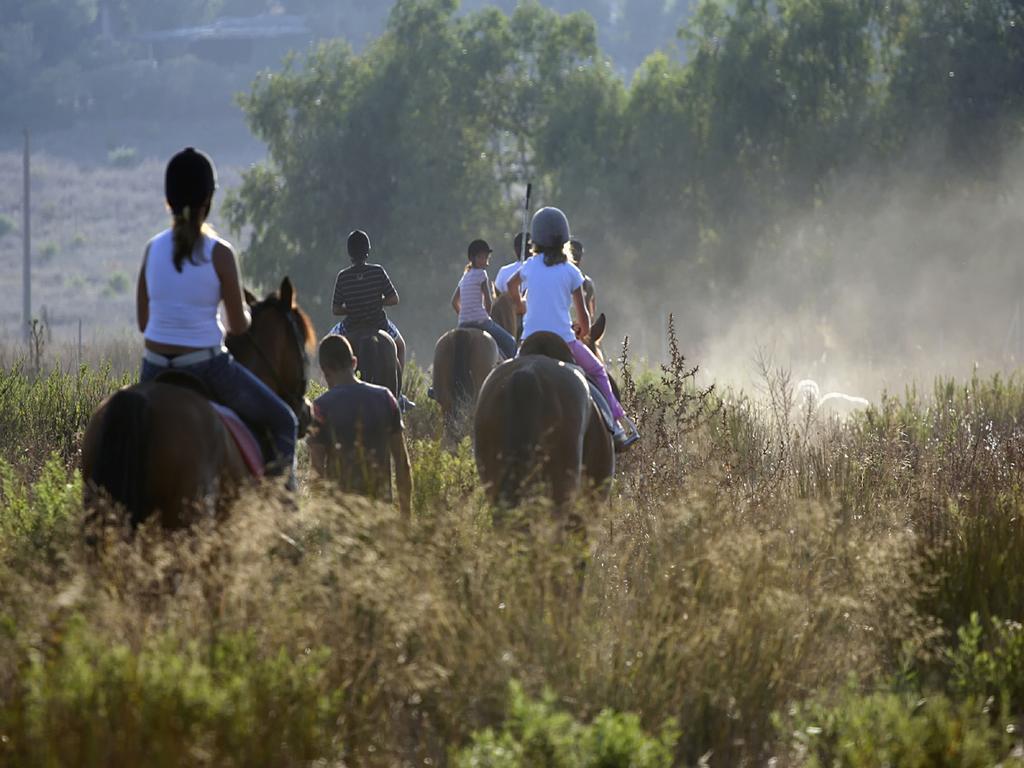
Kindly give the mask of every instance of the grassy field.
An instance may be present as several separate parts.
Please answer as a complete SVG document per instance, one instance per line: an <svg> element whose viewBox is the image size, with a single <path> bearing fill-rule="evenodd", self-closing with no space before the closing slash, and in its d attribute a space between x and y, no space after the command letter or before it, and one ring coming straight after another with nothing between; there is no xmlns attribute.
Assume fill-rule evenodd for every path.
<svg viewBox="0 0 1024 768"><path fill-rule="evenodd" d="M111 540L99 555L82 545L80 484L74 472L81 428L98 399L126 380L99 366L36 374L8 359L0 382L0 764L29 766L301 766L318 765L593 766L744 765L877 766L1024 765L1020 731L1024 706L1024 534L1022 486L1024 383L1014 380L939 381L925 391L910 390L845 423L824 421L798 408L784 374L767 374L764 396L697 392L681 358L661 369L623 377L629 410L640 414L646 439L621 462L611 505L581 508L587 540L567 539L540 501L497 517L483 504L468 442L450 454L437 442L438 414L423 395L424 377L410 376L411 395L423 402L408 424L416 483L413 521L406 525L393 509L305 486L297 509L256 492L242 502L228 525L169 540L144 534L133 546ZM302 553L281 544L282 531L299 543Z"/></svg>

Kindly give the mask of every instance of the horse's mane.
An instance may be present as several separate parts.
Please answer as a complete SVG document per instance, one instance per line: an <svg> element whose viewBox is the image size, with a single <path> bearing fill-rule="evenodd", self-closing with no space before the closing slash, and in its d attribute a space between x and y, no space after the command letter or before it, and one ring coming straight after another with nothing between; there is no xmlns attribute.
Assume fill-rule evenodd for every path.
<svg viewBox="0 0 1024 768"><path fill-rule="evenodd" d="M304 342L307 348L312 349L317 341L314 328L310 317L297 305L292 308L299 321L300 329L302 333Z"/></svg>
<svg viewBox="0 0 1024 768"><path fill-rule="evenodd" d="M287 312L289 311L293 312L298 321L300 332L302 336L302 340L308 351L312 350L316 344L317 340L314 327L310 318L306 312L297 304L293 306L289 306L282 300L278 291L274 291L266 296L260 303L274 304Z"/></svg>

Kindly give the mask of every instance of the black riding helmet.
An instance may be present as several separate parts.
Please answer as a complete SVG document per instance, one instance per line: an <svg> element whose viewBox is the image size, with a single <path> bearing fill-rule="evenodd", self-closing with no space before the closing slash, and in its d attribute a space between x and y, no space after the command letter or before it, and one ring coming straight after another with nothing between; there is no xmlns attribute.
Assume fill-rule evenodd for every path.
<svg viewBox="0 0 1024 768"><path fill-rule="evenodd" d="M359 230L355 230L349 234L347 242L347 248L350 258L357 260L365 260L369 255L371 248L369 237L366 232Z"/></svg>
<svg viewBox="0 0 1024 768"><path fill-rule="evenodd" d="M205 203L211 197L217 186L216 171L212 161L206 154L191 147L187 147L173 156L167 166L165 176L165 194L167 202L175 213L180 213L186 206L197 208Z"/></svg>

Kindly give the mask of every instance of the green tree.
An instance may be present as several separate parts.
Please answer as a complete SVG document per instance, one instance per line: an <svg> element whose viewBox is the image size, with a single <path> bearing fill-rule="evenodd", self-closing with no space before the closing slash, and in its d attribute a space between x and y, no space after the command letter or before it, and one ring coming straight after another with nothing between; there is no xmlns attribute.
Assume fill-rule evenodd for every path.
<svg viewBox="0 0 1024 768"><path fill-rule="evenodd" d="M509 238L515 225L513 195L536 161L533 136L558 129L550 114L561 110L565 95L572 92L583 64L591 65L597 53L593 22L583 15L561 17L533 2L522 5L510 19L493 8L458 18L454 0L400 0L393 8L385 34L358 57L341 41L322 45L301 64L294 59L281 74L264 74L241 101L253 132L268 144L270 163L250 170L227 206L233 228L251 227L244 269L268 283L284 272L291 274L324 324L334 273L347 264L343 243L349 230L359 227L369 231L377 256L388 265L399 289L414 284L422 295L447 296L464 259L465 244L475 237ZM430 342L449 320L446 301L402 316L417 320L409 330L420 343Z"/></svg>

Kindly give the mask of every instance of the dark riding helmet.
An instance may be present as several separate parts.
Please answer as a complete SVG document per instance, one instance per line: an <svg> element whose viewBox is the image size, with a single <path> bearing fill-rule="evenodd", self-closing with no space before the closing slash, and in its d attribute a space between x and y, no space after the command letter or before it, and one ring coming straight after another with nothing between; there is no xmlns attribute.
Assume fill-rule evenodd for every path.
<svg viewBox="0 0 1024 768"><path fill-rule="evenodd" d="M543 207L534 214L531 224L530 235L533 244L542 249L561 249L571 238L569 222L563 211L554 207Z"/></svg>
<svg viewBox="0 0 1024 768"><path fill-rule="evenodd" d="M492 253L492 250L487 242L482 239L476 239L469 244L467 253L468 259L472 260L476 256L482 254L488 254Z"/></svg>
<svg viewBox="0 0 1024 768"><path fill-rule="evenodd" d="M368 235L364 231L356 230L349 234L347 241L347 249L350 257L354 259L366 259L370 253L371 247L370 241Z"/></svg>
<svg viewBox="0 0 1024 768"><path fill-rule="evenodd" d="M182 211L186 206L195 208L202 205L211 197L217 186L216 169L208 155L191 147L187 147L173 156L167 166L165 176L165 197L172 210L177 213Z"/></svg>

